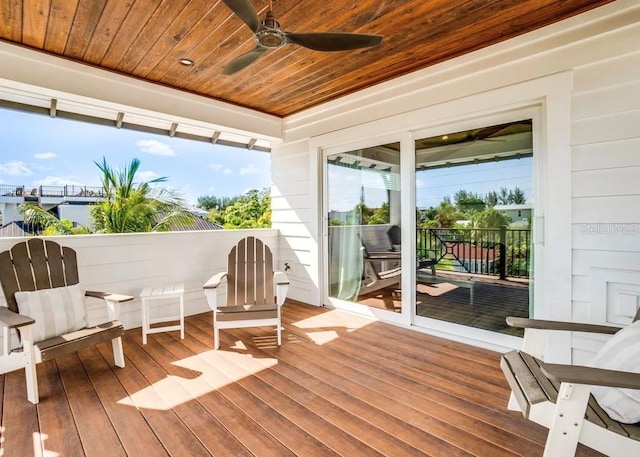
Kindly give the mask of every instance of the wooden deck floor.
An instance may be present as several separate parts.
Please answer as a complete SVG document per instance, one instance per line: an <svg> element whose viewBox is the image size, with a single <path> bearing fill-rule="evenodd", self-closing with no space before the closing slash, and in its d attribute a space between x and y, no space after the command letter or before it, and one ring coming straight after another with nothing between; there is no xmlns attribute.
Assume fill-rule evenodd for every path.
<svg viewBox="0 0 640 457"><path fill-rule="evenodd" d="M509 392L498 366L499 354L376 322L338 311L289 303L284 308L283 346L275 349L275 332L269 329L223 330L221 351L212 351L211 313L187 318L184 341L174 332L150 335L148 345L141 345L140 328L128 331L124 339L127 366L123 369L113 368L110 345L103 345L38 365L41 402L36 406L27 403L23 371L0 375L2 431L0 455L12 457L31 456L249 456L374 456L541 456L546 431L505 408ZM579 456L600 455L581 447Z"/></svg>

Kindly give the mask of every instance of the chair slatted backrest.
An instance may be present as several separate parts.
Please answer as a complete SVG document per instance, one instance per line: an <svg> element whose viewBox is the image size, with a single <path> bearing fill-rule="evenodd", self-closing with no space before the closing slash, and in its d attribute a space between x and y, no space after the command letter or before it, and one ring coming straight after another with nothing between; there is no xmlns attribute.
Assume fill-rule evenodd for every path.
<svg viewBox="0 0 640 457"><path fill-rule="evenodd" d="M73 249L61 246L54 241L37 238L32 238L27 241L16 244L10 250L0 253L0 280L7 303L9 309L18 313L18 309L14 294L19 291L32 291L72 285L79 283L76 253Z"/></svg>
<svg viewBox="0 0 640 457"><path fill-rule="evenodd" d="M260 240L254 237L247 237L239 242L231 251L228 258L227 281L227 306L244 305L267 305L274 304L273 271L273 264L271 249Z"/></svg>

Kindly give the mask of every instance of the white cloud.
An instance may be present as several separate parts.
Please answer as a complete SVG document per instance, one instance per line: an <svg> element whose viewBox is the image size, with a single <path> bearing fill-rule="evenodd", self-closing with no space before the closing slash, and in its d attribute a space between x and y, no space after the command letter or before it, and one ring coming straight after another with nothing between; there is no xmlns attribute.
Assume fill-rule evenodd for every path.
<svg viewBox="0 0 640 457"><path fill-rule="evenodd" d="M169 156L174 156L175 154L172 148L168 145L159 141L155 140L140 140L135 143L143 152L154 155Z"/></svg>
<svg viewBox="0 0 640 457"><path fill-rule="evenodd" d="M15 160L4 163L0 163L0 174L12 176L28 176L33 174L33 172L24 162Z"/></svg>
<svg viewBox="0 0 640 457"><path fill-rule="evenodd" d="M34 181L34 184L38 186L42 185L43 186L61 186L70 185L83 186L87 183L80 182L71 177L52 176L48 176L43 179Z"/></svg>
<svg viewBox="0 0 640 457"><path fill-rule="evenodd" d="M152 171L141 171L143 172L138 172L136 175L137 180L141 181L142 182L147 182L155 179L161 176Z"/></svg>
<svg viewBox="0 0 640 457"><path fill-rule="evenodd" d="M231 175L233 173L232 170L231 170L227 168L226 168L223 173L225 174L223 175Z"/></svg>
<svg viewBox="0 0 640 457"><path fill-rule="evenodd" d="M211 163L210 165L209 163L209 168L213 169L215 171L219 171L224 168L223 164L217 163Z"/></svg>
<svg viewBox="0 0 640 457"><path fill-rule="evenodd" d="M46 152L44 153L38 153L34 154L34 157L38 159L44 160L54 158L58 156L54 153L50 152Z"/></svg>
<svg viewBox="0 0 640 457"><path fill-rule="evenodd" d="M239 173L242 177L242 175L257 174L262 172L262 170L251 163L247 165L247 166L240 169Z"/></svg>

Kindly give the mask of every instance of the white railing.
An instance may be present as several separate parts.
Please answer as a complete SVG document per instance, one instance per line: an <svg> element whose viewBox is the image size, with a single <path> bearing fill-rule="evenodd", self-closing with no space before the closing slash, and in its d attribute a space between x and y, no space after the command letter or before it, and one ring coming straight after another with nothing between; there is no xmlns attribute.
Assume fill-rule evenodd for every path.
<svg viewBox="0 0 640 457"><path fill-rule="evenodd" d="M144 286L167 283L185 283L184 303L186 316L209 311L201 286L215 273L226 270L228 254L233 246L241 239L249 235L258 237L270 246L277 266L278 244L278 229L253 229L248 230L230 230L103 235L82 235L49 237L62 245L68 246L76 250L81 284L85 289L99 290L131 295L135 297L134 301L122 305L120 319L126 328L141 327L141 303L138 295ZM89 322L97 322L106 318L104 307L99 301L88 304ZM15 244L27 238L0 238L0 253L9 249ZM0 305L5 305L4 296L0 290Z"/></svg>

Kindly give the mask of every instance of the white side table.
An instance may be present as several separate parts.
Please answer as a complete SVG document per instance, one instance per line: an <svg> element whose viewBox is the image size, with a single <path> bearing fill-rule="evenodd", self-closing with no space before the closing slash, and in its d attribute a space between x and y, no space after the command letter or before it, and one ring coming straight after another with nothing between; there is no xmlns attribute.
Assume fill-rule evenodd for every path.
<svg viewBox="0 0 640 457"><path fill-rule="evenodd" d="M184 284L164 284L166 285L150 286L146 287L141 291L140 296L142 303L142 343L147 344L147 334L168 331L180 330L180 337L184 340L184 305L183 300L184 288ZM169 316L150 319L150 306L152 301L164 301L173 298L179 298L179 316ZM179 319L179 325L156 327L151 328L152 324L171 321L175 321Z"/></svg>

